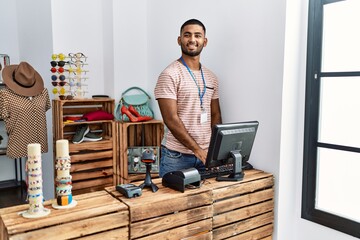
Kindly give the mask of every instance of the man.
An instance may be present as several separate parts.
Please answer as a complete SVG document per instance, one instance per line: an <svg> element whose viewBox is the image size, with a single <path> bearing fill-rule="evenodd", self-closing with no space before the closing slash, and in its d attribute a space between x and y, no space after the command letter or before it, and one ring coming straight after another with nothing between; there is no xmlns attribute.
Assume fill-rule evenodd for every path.
<svg viewBox="0 0 360 240"><path fill-rule="evenodd" d="M181 48L182 54L180 58L172 63L160 74L154 91L166 128L161 150L160 170L159 174L161 178L167 172L194 167L200 170L205 170L204 165L210 140L212 125L222 123L219 100L218 89L218 81L216 76L208 69L200 63L200 54L208 41L205 36L206 32L205 26L198 19L190 19L181 26L180 35L177 40Z"/></svg>

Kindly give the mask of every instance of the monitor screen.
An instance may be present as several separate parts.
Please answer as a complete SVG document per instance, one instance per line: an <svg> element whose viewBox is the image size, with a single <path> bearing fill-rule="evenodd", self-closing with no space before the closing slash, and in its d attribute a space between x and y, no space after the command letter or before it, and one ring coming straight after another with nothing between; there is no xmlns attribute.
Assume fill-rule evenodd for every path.
<svg viewBox="0 0 360 240"><path fill-rule="evenodd" d="M222 124L218 124L213 127L212 133L205 166L208 168L217 167L229 164L233 164L233 173L226 179L217 179L220 180L240 180L242 179L243 174L242 169L248 169L253 167L248 163L250 155L255 138L259 123L258 121L250 121L248 122L242 122ZM232 179L234 178L241 178L241 179Z"/></svg>

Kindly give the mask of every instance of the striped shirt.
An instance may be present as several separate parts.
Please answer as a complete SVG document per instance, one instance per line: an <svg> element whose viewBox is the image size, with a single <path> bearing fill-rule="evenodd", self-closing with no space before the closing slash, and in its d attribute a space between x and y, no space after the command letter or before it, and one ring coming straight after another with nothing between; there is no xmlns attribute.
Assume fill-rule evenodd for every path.
<svg viewBox="0 0 360 240"><path fill-rule="evenodd" d="M198 85L200 89L201 94L204 89L204 85L200 70L192 71L197 82L197 85L187 69L180 61L174 61L160 74L154 92L156 99L162 98L173 99L177 101L177 109L179 117L183 123L189 134L197 143L201 148L206 149L208 148L210 142L211 132L211 99L219 99L218 90L218 80L214 73L202 65L202 69L206 85L206 91L203 98L203 106L207 114L207 122L200 124L201 108ZM183 153L190 154L194 153L186 147L174 137L166 127L164 137L162 144L169 149Z"/></svg>

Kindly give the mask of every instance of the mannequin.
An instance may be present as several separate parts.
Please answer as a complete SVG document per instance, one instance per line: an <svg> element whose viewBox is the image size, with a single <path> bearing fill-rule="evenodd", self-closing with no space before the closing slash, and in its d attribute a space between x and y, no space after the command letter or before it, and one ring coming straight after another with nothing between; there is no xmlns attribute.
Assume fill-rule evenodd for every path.
<svg viewBox="0 0 360 240"><path fill-rule="evenodd" d="M39 73L27 62L22 62L17 65L9 65L4 68L2 72L3 81L6 87L0 90L0 118L4 119L6 130L9 136L8 144L6 153L7 157L14 159L23 157L27 157L27 145L33 143L39 143L41 146L41 153L48 152L47 134L46 113L51 107L48 91L44 86L43 80Z"/></svg>

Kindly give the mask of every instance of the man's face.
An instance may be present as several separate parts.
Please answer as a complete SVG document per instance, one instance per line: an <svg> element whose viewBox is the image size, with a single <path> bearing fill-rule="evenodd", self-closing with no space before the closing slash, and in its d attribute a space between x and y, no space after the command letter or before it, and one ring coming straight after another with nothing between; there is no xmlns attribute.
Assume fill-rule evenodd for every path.
<svg viewBox="0 0 360 240"><path fill-rule="evenodd" d="M201 53L202 49L206 46L207 42L203 28L200 26L195 24L193 25L188 25L184 27L181 33L181 36L178 37L178 43L181 47L182 53L189 56L197 56Z"/></svg>

